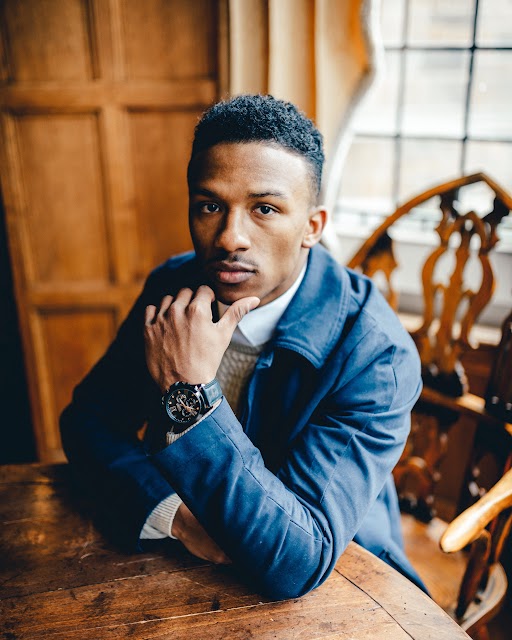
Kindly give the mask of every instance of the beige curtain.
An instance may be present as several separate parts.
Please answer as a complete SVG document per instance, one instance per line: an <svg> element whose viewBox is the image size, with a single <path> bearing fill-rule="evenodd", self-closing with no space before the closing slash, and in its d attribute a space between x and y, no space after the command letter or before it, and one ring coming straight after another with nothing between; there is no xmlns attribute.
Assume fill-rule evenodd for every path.
<svg viewBox="0 0 512 640"><path fill-rule="evenodd" d="M376 65L372 37L377 2L373 0L229 0L228 90L231 95L243 93L271 93L277 97L294 102L314 120L324 135L326 144L327 162L323 191L323 201L332 210L338 191L337 185L349 142L347 135L347 124L374 77Z"/></svg>

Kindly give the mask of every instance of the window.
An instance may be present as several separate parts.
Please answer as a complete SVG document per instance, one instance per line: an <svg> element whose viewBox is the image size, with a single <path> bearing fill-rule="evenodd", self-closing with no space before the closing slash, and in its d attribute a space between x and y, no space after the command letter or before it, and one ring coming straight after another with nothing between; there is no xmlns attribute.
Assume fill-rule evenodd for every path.
<svg viewBox="0 0 512 640"><path fill-rule="evenodd" d="M345 231L351 227L364 236L402 202L434 185L462 175L483 171L512 193L512 0L381 0L381 30L384 49L384 72L353 123L354 138L345 163L335 217ZM424 203L403 223L411 233L421 232L437 218L436 203ZM484 186L472 195L472 208L483 213L491 209L490 195ZM512 251L512 220L510 215L502 235L503 245Z"/></svg>

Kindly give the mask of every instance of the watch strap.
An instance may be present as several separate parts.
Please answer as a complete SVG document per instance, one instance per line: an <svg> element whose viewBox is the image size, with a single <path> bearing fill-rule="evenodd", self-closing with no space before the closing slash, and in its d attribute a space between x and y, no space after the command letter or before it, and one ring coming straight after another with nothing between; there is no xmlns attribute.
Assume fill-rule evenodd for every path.
<svg viewBox="0 0 512 640"><path fill-rule="evenodd" d="M215 377L212 381L202 386L201 392L205 401L205 408L210 409L222 396L222 391L218 381Z"/></svg>

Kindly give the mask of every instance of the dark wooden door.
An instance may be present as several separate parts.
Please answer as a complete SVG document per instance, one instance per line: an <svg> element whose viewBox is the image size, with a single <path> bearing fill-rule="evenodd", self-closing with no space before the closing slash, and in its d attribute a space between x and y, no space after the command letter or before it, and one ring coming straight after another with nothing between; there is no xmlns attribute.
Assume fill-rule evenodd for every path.
<svg viewBox="0 0 512 640"><path fill-rule="evenodd" d="M58 428L58 414L68 402L74 385L103 352L138 292L148 270L173 253L189 249L185 174L192 132L199 113L219 95L218 32L218 2L210 0L3 0L0 4L1 41L0 100L2 146L1 183L9 245L38 456L45 462L63 458Z"/></svg>

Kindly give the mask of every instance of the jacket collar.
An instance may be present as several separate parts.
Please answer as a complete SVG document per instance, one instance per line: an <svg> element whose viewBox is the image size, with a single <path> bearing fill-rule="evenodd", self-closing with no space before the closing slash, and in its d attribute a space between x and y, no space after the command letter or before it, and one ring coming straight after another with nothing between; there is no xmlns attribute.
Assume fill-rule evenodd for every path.
<svg viewBox="0 0 512 640"><path fill-rule="evenodd" d="M277 326L272 343L272 347L281 347L297 352L310 361L316 369L321 367L338 340L343 326L347 318L350 294L350 281L347 273L321 245L316 245L310 250L306 274L298 290Z"/></svg>

